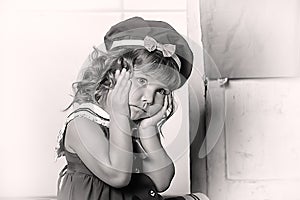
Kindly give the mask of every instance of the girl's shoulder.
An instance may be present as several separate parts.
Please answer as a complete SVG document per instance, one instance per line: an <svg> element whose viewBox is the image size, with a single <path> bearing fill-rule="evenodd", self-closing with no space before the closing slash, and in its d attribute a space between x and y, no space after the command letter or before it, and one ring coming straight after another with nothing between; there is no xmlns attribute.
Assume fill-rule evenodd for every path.
<svg viewBox="0 0 300 200"><path fill-rule="evenodd" d="M76 105L74 106L73 110L67 117L63 125L58 134L57 138L56 155L56 159L63 155L64 155L65 147L65 141L66 131L72 129L72 126L76 125L76 126L80 124L82 126L90 127L94 127L99 125L104 128L102 130L107 138L108 136L109 138L108 132L109 131L104 129L108 129L109 125L110 118L108 113L105 112L102 108L97 105L90 103L82 103L84 104Z"/></svg>
<svg viewBox="0 0 300 200"><path fill-rule="evenodd" d="M86 118L90 120L106 127L109 127L110 115L99 106L95 104L91 103L82 103L84 104L77 105L74 107L73 112L71 112L68 116L66 120L66 123L68 123L72 120L78 117L81 117Z"/></svg>

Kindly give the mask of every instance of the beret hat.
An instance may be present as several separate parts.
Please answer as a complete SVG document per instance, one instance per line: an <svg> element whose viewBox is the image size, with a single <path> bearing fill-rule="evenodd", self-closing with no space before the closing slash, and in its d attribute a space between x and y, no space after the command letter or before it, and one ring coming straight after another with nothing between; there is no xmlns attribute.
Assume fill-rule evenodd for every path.
<svg viewBox="0 0 300 200"><path fill-rule="evenodd" d="M193 54L187 42L172 26L165 22L161 21L144 20L143 18L139 17L133 17L116 24L117 25L112 26L105 36L104 39L105 46L107 51L114 49L114 43L122 41L128 41L132 40L137 41L143 41L147 37L151 37L160 44L171 44L172 46L176 46L174 54L176 55L177 59L179 58L180 66L181 81L182 85L187 80L191 73L193 62ZM133 48L136 44L126 43L121 46L125 46L128 48Z"/></svg>

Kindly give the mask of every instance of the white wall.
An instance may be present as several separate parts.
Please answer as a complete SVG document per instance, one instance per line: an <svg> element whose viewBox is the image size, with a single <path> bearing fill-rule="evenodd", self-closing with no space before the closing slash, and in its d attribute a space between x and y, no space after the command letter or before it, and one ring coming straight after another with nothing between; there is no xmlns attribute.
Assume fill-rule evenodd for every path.
<svg viewBox="0 0 300 200"><path fill-rule="evenodd" d="M299 1L295 0L286 1L282 0L237 0L201 0L200 7L201 11L201 25L203 32L203 41L205 49L205 68L208 79L208 98L207 111L211 114L208 118L207 145L207 185L208 195L211 200L279 200L283 199L294 200L299 200L300 176L299 172L300 162L300 137L299 132L300 112L299 108L300 88L300 6ZM219 78L228 78L229 81L221 86ZM221 129L217 130L210 127L218 127Z"/></svg>
<svg viewBox="0 0 300 200"><path fill-rule="evenodd" d="M77 72L94 45L102 44L104 35L110 26L125 18L137 15L142 17L167 21L181 33L187 36L187 23L186 0L151 1L113 0L103 2L94 0L82 1L61 0L43 1L34 0L24 1L19 0L11 1L1 0L0 5L0 52L1 96L0 100L1 112L1 126L0 155L1 159L0 178L0 197L18 196L22 197L35 196L55 196L58 173L65 163L62 158L54 163L56 136L63 123L66 113L60 112L71 102L71 83L76 80ZM176 169L176 175L171 187L166 194L180 194L189 192L189 173L188 102L187 87L185 87L176 94L181 100L181 106L177 114L167 127L165 144L171 156L175 161ZM178 124L175 128L173 123Z"/></svg>
<svg viewBox="0 0 300 200"><path fill-rule="evenodd" d="M300 160L300 135L299 137L300 107L299 103L300 95L300 78L277 78L275 79L247 80L231 80L226 88L225 95L225 106L226 112L225 125L222 133L217 143L208 155L208 196L213 200L261 200L265 199L278 200L284 199L295 200L299 200L300 172L299 174Z"/></svg>

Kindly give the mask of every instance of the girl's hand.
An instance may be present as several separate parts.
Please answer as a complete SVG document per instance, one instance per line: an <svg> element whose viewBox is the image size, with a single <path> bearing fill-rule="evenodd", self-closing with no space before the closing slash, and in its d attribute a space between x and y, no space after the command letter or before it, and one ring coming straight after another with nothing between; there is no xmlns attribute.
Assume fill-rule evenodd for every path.
<svg viewBox="0 0 300 200"><path fill-rule="evenodd" d="M116 80L116 84L114 88L109 91L107 97L107 106L112 118L115 114L119 114L124 115L130 117L129 102L129 92L131 87L130 72L123 68L121 72L119 71L121 70L116 70L115 75Z"/></svg>
<svg viewBox="0 0 300 200"><path fill-rule="evenodd" d="M164 103L162 109L152 116L148 118L144 119L140 122L140 124L139 128L144 129L150 127L154 127L156 128L159 121L166 117L167 108L171 102L169 95L166 95L164 99Z"/></svg>

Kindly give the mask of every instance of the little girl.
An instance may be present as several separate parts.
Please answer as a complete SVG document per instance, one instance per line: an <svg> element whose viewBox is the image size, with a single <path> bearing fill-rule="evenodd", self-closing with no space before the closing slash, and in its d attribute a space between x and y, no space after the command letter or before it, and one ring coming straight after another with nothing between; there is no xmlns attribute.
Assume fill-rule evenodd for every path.
<svg viewBox="0 0 300 200"><path fill-rule="evenodd" d="M81 80L73 84L75 95L71 105L74 109L67 118L66 122L58 138L59 144L57 148L58 157L65 156L67 161L67 165L60 174L58 189L58 200L99 200L164 199L158 193L166 190L169 186L174 175L174 164L162 146L160 140L161 125L174 113L174 106L172 92L182 86L191 73L193 55L185 39L168 24L161 21L150 21L135 17L113 25L104 38L106 53L95 48L89 58L88 65L84 72Z"/></svg>

